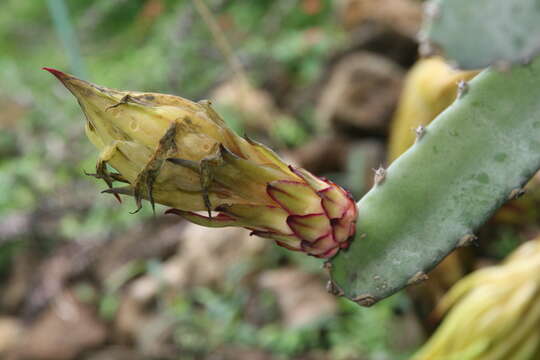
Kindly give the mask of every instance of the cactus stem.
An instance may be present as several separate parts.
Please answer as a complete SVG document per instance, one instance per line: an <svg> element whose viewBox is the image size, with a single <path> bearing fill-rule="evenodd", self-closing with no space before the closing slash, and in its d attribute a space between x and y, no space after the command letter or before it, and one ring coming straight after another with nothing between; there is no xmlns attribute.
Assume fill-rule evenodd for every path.
<svg viewBox="0 0 540 360"><path fill-rule="evenodd" d="M370 307L375 304L378 300L370 294L362 294L352 298L352 300L361 306L366 307Z"/></svg>
<svg viewBox="0 0 540 360"><path fill-rule="evenodd" d="M429 279L428 275L422 271L419 271L414 275L407 281L407 285L416 285L420 283Z"/></svg>
<svg viewBox="0 0 540 360"><path fill-rule="evenodd" d="M379 185L385 180L386 176L386 169L380 165L379 168L375 169L373 169L374 173L374 182L375 186L378 186Z"/></svg>
<svg viewBox="0 0 540 360"><path fill-rule="evenodd" d="M458 241L457 247L464 247L477 244L478 237L473 234L468 234L464 236Z"/></svg>
<svg viewBox="0 0 540 360"><path fill-rule="evenodd" d="M458 83L457 89L457 95L458 99L460 99L464 97L467 93L469 90L469 86L468 82L464 80L460 80Z"/></svg>

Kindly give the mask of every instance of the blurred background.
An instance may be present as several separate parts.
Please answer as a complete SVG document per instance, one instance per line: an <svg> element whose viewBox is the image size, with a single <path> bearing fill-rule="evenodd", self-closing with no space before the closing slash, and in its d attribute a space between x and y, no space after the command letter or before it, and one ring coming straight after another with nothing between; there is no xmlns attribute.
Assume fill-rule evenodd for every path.
<svg viewBox="0 0 540 360"><path fill-rule="evenodd" d="M97 153L84 136L82 114L74 98L49 74L39 69L44 66L58 68L104 86L123 89L171 93L195 100L210 99L232 129L270 145L289 161L338 182L359 198L372 186L373 168L387 164L413 142L415 126L427 123L454 100L456 79L473 77L475 73L458 73L436 59L417 64L408 77L407 72L418 61L416 36L422 19L422 1L416 0L65 0L1 1L0 10L0 358L57 360L188 359L352 359L366 360L405 359L420 347L441 321L432 309L451 285L471 270L498 262L521 243L539 233L539 182L533 183L529 195L506 206L481 230L477 247L461 250L448 257L431 275L430 281L402 292L368 309L326 293L326 277L319 260L291 253L241 229L210 230L186 223L175 216L164 216L162 207L154 217L149 206L132 216L135 205L129 198L121 204L101 192L106 185L83 174L94 170ZM411 109L399 99L422 98L424 111Z"/></svg>

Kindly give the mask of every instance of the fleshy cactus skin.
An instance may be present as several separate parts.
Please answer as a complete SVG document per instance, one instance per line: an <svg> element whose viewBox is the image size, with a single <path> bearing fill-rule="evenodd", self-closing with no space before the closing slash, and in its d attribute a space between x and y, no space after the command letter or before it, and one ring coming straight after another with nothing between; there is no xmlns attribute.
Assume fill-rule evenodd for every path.
<svg viewBox="0 0 540 360"><path fill-rule="evenodd" d="M51 68L43 68L58 78L77 99L86 117L86 133L91 142L101 151L94 176L105 181L109 187L107 193L133 196L139 209L144 198L152 204L158 203L172 207L167 213L177 214L194 223L210 227L240 226L249 229L254 235L275 240L278 245L317 257L328 259L347 247L354 234L357 215L356 204L348 192L329 180L318 178L304 169L289 166L267 147L248 138L240 137L230 130L208 101L195 102L172 95L115 90L96 85ZM115 182L127 183L125 187L112 187ZM118 172L109 171L109 165ZM206 211L208 216L197 213Z"/></svg>
<svg viewBox="0 0 540 360"><path fill-rule="evenodd" d="M367 193L358 203L359 213L357 238L347 251L332 259L331 264L332 289L364 306L370 306L407 286L427 279L427 273L448 254L458 247L474 244L474 232L504 203L522 193L522 188L540 168L540 56L528 65L516 67L504 72L493 69L485 70L468 83L464 83L456 101L420 132L414 145L391 164L384 174L384 180Z"/></svg>

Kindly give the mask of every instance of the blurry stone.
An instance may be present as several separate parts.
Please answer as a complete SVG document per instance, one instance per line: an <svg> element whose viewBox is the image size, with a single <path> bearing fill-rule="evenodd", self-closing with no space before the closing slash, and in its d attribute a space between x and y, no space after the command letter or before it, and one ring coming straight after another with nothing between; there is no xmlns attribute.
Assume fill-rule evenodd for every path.
<svg viewBox="0 0 540 360"><path fill-rule="evenodd" d="M283 269L272 270L262 273L259 278L259 285L263 288L271 290L276 296L283 315L282 318L285 325L292 328L305 326L324 317L333 315L337 311L336 298L326 292L325 283L322 279L315 275L304 272L294 268L281 268Z"/></svg>
<svg viewBox="0 0 540 360"><path fill-rule="evenodd" d="M15 129L20 124L20 120L24 117L31 107L30 104L24 104L20 99L18 100L12 99L2 94L4 96L0 96L0 109L3 109L0 112L0 130L2 131L11 129Z"/></svg>
<svg viewBox="0 0 540 360"><path fill-rule="evenodd" d="M27 214L21 213L13 212L3 216L0 220L0 243L3 244L11 239L15 239L22 234L26 232L31 225L32 220Z"/></svg>
<svg viewBox="0 0 540 360"><path fill-rule="evenodd" d="M177 235L182 241L178 253L163 264L159 278L152 282L148 280L148 275L137 280L132 284L130 291L143 301L148 298L158 290L161 285L183 288L190 286L196 286L209 285L220 282L228 268L242 260L251 258L259 254L272 242L264 239L250 236L248 230L237 228L229 228L215 229L202 227L194 224L186 224L184 230Z"/></svg>
<svg viewBox="0 0 540 360"><path fill-rule="evenodd" d="M425 341L425 334L418 317L411 311L407 311L399 316L395 316L395 319L388 323L389 328L389 347L396 352L406 352L419 347Z"/></svg>
<svg viewBox="0 0 540 360"><path fill-rule="evenodd" d="M84 251L81 244L76 242L73 242L57 247L49 256L45 258L33 272L33 277L28 291L25 295L22 317L33 320L46 309L53 300L64 298L61 294L65 287L67 280L74 270L73 266L80 253Z"/></svg>
<svg viewBox="0 0 540 360"><path fill-rule="evenodd" d="M304 168L313 173L318 174L333 172L339 172L344 170L346 166L349 142L348 138L335 134L319 136L314 138L309 142L294 150L290 155L299 166Z"/></svg>
<svg viewBox="0 0 540 360"><path fill-rule="evenodd" d="M94 268L99 278L103 281L110 276L113 272L131 261L135 260L164 257L169 255L174 252L180 241L180 235L186 223L180 221L176 218L169 216L161 216L153 220L146 221L136 225L129 230L117 236L103 248L96 260ZM147 240L152 237L152 241Z"/></svg>
<svg viewBox="0 0 540 360"><path fill-rule="evenodd" d="M8 351L12 349L19 339L19 338L23 331L23 326L18 319L10 317L0 317L0 356L5 355Z"/></svg>
<svg viewBox="0 0 540 360"><path fill-rule="evenodd" d="M269 245L275 246L271 240L250 236L250 231L239 228L224 228L217 230L193 225L187 226L182 235L182 247L176 261L170 261L164 269L164 277L180 286L208 285L220 282L223 278L227 269L243 260L250 259L259 254ZM181 265L182 269L175 265Z"/></svg>
<svg viewBox="0 0 540 360"><path fill-rule="evenodd" d="M115 336L121 344L131 343L140 330L140 325L146 323L149 316L146 306L147 302L143 302L128 292L121 297L119 306L116 314L114 323L115 327Z"/></svg>
<svg viewBox="0 0 540 360"><path fill-rule="evenodd" d="M153 316L143 323L139 324L140 328L137 334L136 342L137 346L137 351L146 358L166 360L174 360L178 359L178 350L174 344L173 346L172 336L175 329L176 320L165 313L161 313Z"/></svg>
<svg viewBox="0 0 540 360"><path fill-rule="evenodd" d="M125 347L115 346L111 346L99 351L92 354L84 358L84 360L145 360L135 351L131 349Z"/></svg>
<svg viewBox="0 0 540 360"><path fill-rule="evenodd" d="M346 134L357 133L371 135L385 133L392 114L395 109L401 89L404 72L401 67L382 56L367 52L360 52L344 57L333 69L329 80L322 93L316 112L316 119L320 128L325 129L334 127Z"/></svg>
<svg viewBox="0 0 540 360"><path fill-rule="evenodd" d="M140 324L147 322L150 314L148 304L163 290L175 293L180 289L187 289L192 286L208 286L220 283L230 267L242 261L258 255L273 242L264 239L249 236L249 231L237 228L212 229L186 223L176 235L180 241L178 253L162 263L161 271L158 275L148 274L134 280L127 288L120 305L115 322L116 331L123 341L128 341L138 336L140 331Z"/></svg>
<svg viewBox="0 0 540 360"><path fill-rule="evenodd" d="M0 302L4 310L15 311L19 308L32 285L32 281L39 256L29 249L24 249L24 250L15 254L12 259L12 263L9 276L6 282L6 286L2 290L2 295L0 299Z"/></svg>
<svg viewBox="0 0 540 360"><path fill-rule="evenodd" d="M271 95L267 92L261 89L256 88L249 84L244 78L236 76L218 86L209 96L217 106L222 105L231 107L242 115L243 124L246 128L264 131L268 131L279 117L283 116L277 107Z"/></svg>
<svg viewBox="0 0 540 360"><path fill-rule="evenodd" d="M272 355L263 351L259 349L253 349L238 347L219 348L215 353L211 354L206 357L207 360L271 360L275 359Z"/></svg>
<svg viewBox="0 0 540 360"><path fill-rule="evenodd" d="M422 5L420 1L412 0L337 0L338 15L341 22L346 29L351 30L367 22L377 22L385 24L410 37L414 38L419 31L422 19Z"/></svg>
<svg viewBox="0 0 540 360"><path fill-rule="evenodd" d="M41 316L25 330L14 352L13 359L52 360L66 360L75 359L81 353L104 343L107 336L107 330L104 324L99 321L90 307L78 301L70 291L66 290L60 295L55 300Z"/></svg>
<svg viewBox="0 0 540 360"><path fill-rule="evenodd" d="M388 59L405 68L409 68L415 63L418 58L418 45L416 39L407 36L397 31L390 26L379 23L367 22L358 27L350 33L349 46L343 49L336 57L341 58L345 53L346 55L360 51L367 51L382 55Z"/></svg>

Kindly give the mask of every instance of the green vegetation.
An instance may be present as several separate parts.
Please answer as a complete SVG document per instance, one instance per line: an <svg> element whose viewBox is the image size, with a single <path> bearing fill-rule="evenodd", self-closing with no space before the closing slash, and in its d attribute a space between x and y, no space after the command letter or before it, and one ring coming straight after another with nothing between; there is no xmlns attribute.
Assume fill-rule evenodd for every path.
<svg viewBox="0 0 540 360"><path fill-rule="evenodd" d="M427 18L421 36L423 43L421 48L427 53L437 52L454 62L460 69L480 69L493 64L502 68L507 68L513 63L529 63L540 50L540 23L538 19L540 15L540 6L537 0L479 0L475 1L463 0L436 0L431 2L426 7Z"/></svg>
<svg viewBox="0 0 540 360"><path fill-rule="evenodd" d="M69 94L40 67L53 66L111 87L173 93L196 100L207 97L210 90L229 76L230 71L207 29L189 1L125 1L119 0L65 1L68 13L54 13L62 1L31 1L5 0L0 6L0 134L0 218L22 217L32 224L0 244L0 271L6 280L17 257L31 251L34 256L43 259L69 243L85 245L110 243L121 233L142 222L153 222L151 209L147 206L136 216L128 214L135 206L129 200L120 205L111 197L99 194L102 184L82 172L93 172L96 156L83 131L83 116ZM390 327L396 308L408 308L406 298L399 297L384 303L375 311L366 311L344 300L339 300L337 313L307 326L290 328L282 324L275 294L264 290L258 297L257 321L249 320L245 310L255 288L238 284L240 277L258 269L248 259L223 273L229 280L217 287L199 287L171 296L159 294L155 311L164 313L174 326L173 344L178 347L182 359L196 358L218 352L226 345L261 349L279 358L291 358L307 352L327 352L335 359L348 359L358 354L389 359L401 359L397 350L390 350L386 324ZM335 20L328 0L314 13L306 13L301 4L285 0L267 1L208 1L218 18L254 84L262 87L285 86L289 93L300 92L317 81L329 53L341 46L344 35ZM134 260L116 271L97 289L86 279L77 280L76 293L80 299L94 306L101 319L112 323L118 314L126 284L142 275L159 274L163 258ZM293 115L276 122L267 135L278 146L297 146L313 136L312 105L302 105ZM308 272L321 273L320 264L272 246L261 260L268 270L289 262ZM234 129L243 132L242 117L233 109L221 112ZM275 77L286 79L284 85L273 83Z"/></svg>

